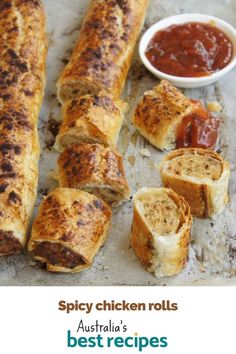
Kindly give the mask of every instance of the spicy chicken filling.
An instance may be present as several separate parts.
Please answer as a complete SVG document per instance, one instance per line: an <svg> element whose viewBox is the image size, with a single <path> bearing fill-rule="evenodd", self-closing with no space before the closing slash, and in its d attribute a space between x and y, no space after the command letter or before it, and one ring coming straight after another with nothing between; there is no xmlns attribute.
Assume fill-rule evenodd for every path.
<svg viewBox="0 0 236 354"><path fill-rule="evenodd" d="M33 251L35 256L41 257L45 259L47 263L52 264L50 265L55 265L72 269L81 264L85 264L84 260L77 254L71 250L60 244L56 243L46 242L42 242L37 245Z"/></svg>

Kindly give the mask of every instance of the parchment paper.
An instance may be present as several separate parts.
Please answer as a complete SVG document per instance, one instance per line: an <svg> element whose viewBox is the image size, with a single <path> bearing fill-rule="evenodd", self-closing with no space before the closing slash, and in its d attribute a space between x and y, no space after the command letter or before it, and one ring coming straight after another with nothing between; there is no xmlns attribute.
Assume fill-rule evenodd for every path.
<svg viewBox="0 0 236 354"><path fill-rule="evenodd" d="M189 97L200 99L204 102L217 101L223 106L220 143L220 150L223 156L227 158L231 166L230 195L230 203L226 210L215 219L200 220L194 219L189 261L184 271L175 277L158 279L145 271L137 259L129 245L130 229L132 218L132 202L127 203L114 210L112 231L109 238L97 256L93 265L89 270L74 275L62 274L50 274L34 261L28 253L20 255L0 258L0 285L191 285L230 285L235 284L236 266L236 187L235 183L236 179L236 68L226 78L214 85L202 89L184 90ZM37 204L35 210L35 214L41 198L58 185L51 176L56 166L57 153L52 147L60 119L60 108L56 99L56 89L55 84L61 70L69 58L72 49L78 36L84 11L88 4L88 0L44 0L48 22L49 49L47 63L47 83L44 102L40 115L39 128L41 144L40 175ZM143 186L161 186L158 168L159 163L164 154L155 149L136 132L130 121L130 116L139 96L148 88L152 87L158 81L142 66L136 52L123 97L130 103L130 112L120 134L118 148L124 156L127 175L132 193ZM151 0L145 23L144 29L160 19L174 14L190 12L197 12L214 15L223 19L236 26L236 0ZM152 153L150 158L141 157L140 150L145 147Z"/></svg>

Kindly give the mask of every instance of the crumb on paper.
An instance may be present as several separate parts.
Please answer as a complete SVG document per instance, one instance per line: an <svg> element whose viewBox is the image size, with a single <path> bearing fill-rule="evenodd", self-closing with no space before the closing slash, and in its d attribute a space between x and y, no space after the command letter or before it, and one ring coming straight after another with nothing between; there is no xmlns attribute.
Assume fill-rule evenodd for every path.
<svg viewBox="0 0 236 354"><path fill-rule="evenodd" d="M47 188L41 187L38 192L38 193L44 197L46 197L49 192L49 189Z"/></svg>
<svg viewBox="0 0 236 354"><path fill-rule="evenodd" d="M69 36L73 34L75 32L79 31L81 28L81 20L79 24L78 24L74 27L67 30L62 33L63 36Z"/></svg>
<svg viewBox="0 0 236 354"><path fill-rule="evenodd" d="M60 122L55 119L54 114L50 113L47 123L46 128L45 147L48 149L52 148L55 142L55 139L59 131L60 126Z"/></svg>
<svg viewBox="0 0 236 354"><path fill-rule="evenodd" d="M153 161L154 160L149 160L147 163L150 168L153 169L158 169L159 171L159 164Z"/></svg>
<svg viewBox="0 0 236 354"><path fill-rule="evenodd" d="M69 59L67 58L62 58L61 61L64 65L67 65L69 61Z"/></svg>
<svg viewBox="0 0 236 354"><path fill-rule="evenodd" d="M148 158L152 155L151 154L150 151L146 148L144 148L140 150L141 157L142 156Z"/></svg>
<svg viewBox="0 0 236 354"><path fill-rule="evenodd" d="M135 156L131 155L130 156L129 155L127 159L131 166L132 165L133 166L135 162Z"/></svg>
<svg viewBox="0 0 236 354"><path fill-rule="evenodd" d="M207 109L211 112L220 112L222 109L222 107L220 103L216 101L212 102L208 102L207 105Z"/></svg>
<svg viewBox="0 0 236 354"><path fill-rule="evenodd" d="M49 48L54 46L55 44L54 36L55 32L53 29L52 31L51 31L47 33L48 45Z"/></svg>
<svg viewBox="0 0 236 354"><path fill-rule="evenodd" d="M206 270L206 268L204 264L200 263L199 264L199 269L201 273L204 273Z"/></svg>
<svg viewBox="0 0 236 354"><path fill-rule="evenodd" d="M57 170L51 170L50 172L49 170L48 176L57 181L59 180L59 174Z"/></svg>
<svg viewBox="0 0 236 354"><path fill-rule="evenodd" d="M129 129L127 125L123 125L123 126L120 133L119 137L120 147L120 153L124 155L128 148L129 144Z"/></svg>
<svg viewBox="0 0 236 354"><path fill-rule="evenodd" d="M130 140L133 145L136 145L137 143L137 141L138 135L136 131L131 135Z"/></svg>
<svg viewBox="0 0 236 354"><path fill-rule="evenodd" d="M32 260L29 262L29 265L33 267L36 266L37 262Z"/></svg>

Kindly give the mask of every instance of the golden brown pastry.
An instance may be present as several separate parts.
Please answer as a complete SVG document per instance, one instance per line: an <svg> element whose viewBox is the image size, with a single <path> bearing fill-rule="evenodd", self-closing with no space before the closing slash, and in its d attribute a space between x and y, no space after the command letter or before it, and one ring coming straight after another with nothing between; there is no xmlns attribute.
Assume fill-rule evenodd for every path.
<svg viewBox="0 0 236 354"><path fill-rule="evenodd" d="M78 41L74 49L70 60L64 69L57 83L58 93L58 98L61 103L65 100L86 94L96 94L102 91L113 95L119 97L122 91L130 65L135 45L144 21L148 0L91 0L89 8L85 17Z"/></svg>
<svg viewBox="0 0 236 354"><path fill-rule="evenodd" d="M194 101L183 95L183 93L172 85L167 80L163 80L151 90L145 92L142 98L136 107L133 118L133 122L138 131L152 144L160 150L169 150L175 148L178 128L183 118L190 114L197 112L204 115L206 114L206 109L202 106L199 101Z"/></svg>
<svg viewBox="0 0 236 354"><path fill-rule="evenodd" d="M43 6L39 0L1 0L0 5L0 255L7 255L20 252L26 243L26 237L29 221L34 205L36 196L38 177L39 144L38 140L37 125L38 116L42 100L45 78L46 37L45 32L45 16Z"/></svg>
<svg viewBox="0 0 236 354"><path fill-rule="evenodd" d="M125 172L123 166L122 157L115 151L110 148L106 148L98 144L74 144L69 146L62 152L58 160L59 172L59 185L62 187L66 187L85 190L96 195L104 200L111 205L115 206L129 199L129 189L127 181L125 177Z"/></svg>
<svg viewBox="0 0 236 354"><path fill-rule="evenodd" d="M74 273L90 267L96 254L105 241L107 237L112 215L111 210L105 202L98 198L90 194L83 191L66 188L57 188L48 195L40 205L38 214L33 224L31 239L28 246L29 250L33 252L34 258L46 264L49 271L56 272L69 272Z"/></svg>
<svg viewBox="0 0 236 354"><path fill-rule="evenodd" d="M94 143L98 143L115 148L124 117L124 114L127 109L127 103L115 99L109 95L100 94L98 95L85 95L66 102L63 106L63 118L59 132L56 139L55 147L59 150L63 150L64 147L68 146L72 143L79 143L83 142Z"/></svg>
<svg viewBox="0 0 236 354"><path fill-rule="evenodd" d="M176 191L179 194L185 197L190 206L192 215L199 217L210 217L221 212L224 208L228 201L228 185L230 173L230 168L228 163L218 154L212 150L196 148L187 148L185 149L178 149L168 154L163 160L160 167L161 176L164 186L169 187Z"/></svg>
<svg viewBox="0 0 236 354"><path fill-rule="evenodd" d="M149 272L154 272L157 277L170 276L174 275L181 271L185 265L188 258L188 253L190 237L190 231L192 220L188 203L171 189L163 188L150 188L144 187L135 194L133 199L134 209L134 213L131 234L131 243L133 250Z"/></svg>

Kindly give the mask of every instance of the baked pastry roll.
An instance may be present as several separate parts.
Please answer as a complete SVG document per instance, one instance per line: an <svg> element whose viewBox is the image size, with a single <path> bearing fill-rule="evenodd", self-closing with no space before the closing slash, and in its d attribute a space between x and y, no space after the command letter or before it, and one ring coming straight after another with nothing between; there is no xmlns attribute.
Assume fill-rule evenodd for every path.
<svg viewBox="0 0 236 354"><path fill-rule="evenodd" d="M46 39L45 28L45 16L43 7L40 1L17 1L1 0L0 5L0 255L7 255L19 253L25 245L29 221L34 205L37 191L38 173L39 147L37 128L37 122L42 100L45 80Z"/></svg>
<svg viewBox="0 0 236 354"><path fill-rule="evenodd" d="M38 214L33 224L31 237L29 242L28 249L33 252L34 258L46 264L48 271L73 273L81 271L91 266L94 258L105 241L107 237L112 215L111 210L105 202L94 196L83 191L66 188L57 188L48 195L40 205Z"/></svg>
<svg viewBox="0 0 236 354"><path fill-rule="evenodd" d="M134 212L131 233L131 243L133 250L149 272L153 272L157 277L170 276L174 275L181 271L185 265L188 258L188 254L190 237L190 230L192 222L189 206L185 199L174 192L173 190L164 188L149 188L145 187L136 192L133 198Z"/></svg>
<svg viewBox="0 0 236 354"><path fill-rule="evenodd" d="M78 41L74 49L70 60L62 72L57 84L58 92L58 98L61 103L69 99L86 94L96 94L102 91L113 95L119 97L122 91L131 62L135 45L143 24L145 16L148 0L123 0L119 1L113 0L109 1L103 0L91 0L87 13L85 17Z"/></svg>
<svg viewBox="0 0 236 354"><path fill-rule="evenodd" d="M178 149L168 154L163 160L160 167L161 176L164 186L169 187L176 191L179 194L185 197L190 206L192 215L199 217L210 217L221 212L224 208L228 201L228 185L230 173L230 168L228 163L218 154L211 150L196 148L187 148L185 149Z"/></svg>
<svg viewBox="0 0 236 354"><path fill-rule="evenodd" d="M178 128L183 118L196 112L200 115L206 116L207 112L200 102L192 100L187 97L179 90L172 85L167 80L163 80L151 90L145 92L139 103L137 105L133 117L133 122L138 131L142 135L152 144L160 150L169 150L175 148Z"/></svg>
<svg viewBox="0 0 236 354"><path fill-rule="evenodd" d="M101 198L111 205L116 206L130 198L129 189L123 166L122 157L115 151L98 144L84 144L86 143L78 145L74 144L66 148L61 154L58 160L59 172L59 185L62 187L66 187L85 190Z"/></svg>
<svg viewBox="0 0 236 354"><path fill-rule="evenodd" d="M63 148L73 143L89 142L90 143L99 143L107 146L116 147L118 136L123 122L124 114L127 109L127 103L115 99L109 95L100 94L98 95L89 95L81 96L75 99L66 102L63 106L63 118L59 132L56 139L55 147L59 150L63 150Z"/></svg>

